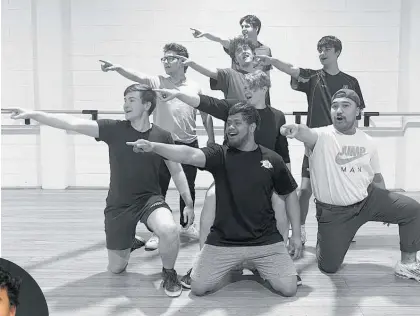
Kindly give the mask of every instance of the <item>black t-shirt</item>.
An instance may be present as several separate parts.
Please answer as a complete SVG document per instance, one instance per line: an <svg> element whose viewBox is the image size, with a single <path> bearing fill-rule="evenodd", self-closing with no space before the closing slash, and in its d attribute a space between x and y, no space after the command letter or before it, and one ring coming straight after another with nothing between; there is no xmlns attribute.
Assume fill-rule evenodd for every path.
<svg viewBox="0 0 420 316"><path fill-rule="evenodd" d="M280 133L280 127L286 123L285 117L283 112L271 107L267 107L263 109L258 109L258 112L261 118L260 125L255 134L255 142L271 150L273 150L281 156L285 163L290 163L290 159L287 138ZM200 111L207 113L217 118L226 122L227 121L229 108L241 101L237 100L222 100L204 95L200 95L200 103L197 109Z"/></svg>
<svg viewBox="0 0 420 316"><path fill-rule="evenodd" d="M361 102L361 109L365 108L364 100L357 79L343 72L340 72L335 75L331 75L323 70L304 69L300 68L300 72L298 80L291 78L291 85L292 89L306 93L308 104L308 110L307 125L310 127L320 127L330 125L332 124L331 113L331 98L337 91L343 88L353 89L359 95Z"/></svg>
<svg viewBox="0 0 420 316"><path fill-rule="evenodd" d="M133 205L144 205L151 196L157 195L161 195L161 191L159 183L159 169L164 161L162 157L154 153L137 153L133 152L133 147L126 145L126 142L131 142L140 139L144 139L154 142L173 144L173 140L170 133L153 124L151 128L145 132L140 132L134 129L129 121L123 120L98 119L99 133L99 137L96 141L103 141L108 144L109 150L110 178L109 190L106 202L108 207L127 207Z"/></svg>
<svg viewBox="0 0 420 316"><path fill-rule="evenodd" d="M295 180L280 156L273 151L262 146L253 151L247 152L223 145L213 144L201 149L206 157L206 163L204 169L212 173L215 179L216 197L216 209L215 220L207 239L206 244L218 246L258 246L270 244L282 241L283 239L276 226L276 221L271 199L273 191L280 195L286 195L292 193L297 187Z"/></svg>

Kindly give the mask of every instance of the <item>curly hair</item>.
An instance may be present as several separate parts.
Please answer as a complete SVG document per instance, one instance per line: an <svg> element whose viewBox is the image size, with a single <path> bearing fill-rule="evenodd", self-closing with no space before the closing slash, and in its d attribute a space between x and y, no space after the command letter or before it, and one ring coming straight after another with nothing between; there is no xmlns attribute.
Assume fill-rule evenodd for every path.
<svg viewBox="0 0 420 316"><path fill-rule="evenodd" d="M264 71L260 70L256 70L256 71L251 73L247 73L245 76L245 80L249 85L250 89L257 89L255 88L261 89L265 87L270 88L271 86L271 82L270 78Z"/></svg>
<svg viewBox="0 0 420 316"><path fill-rule="evenodd" d="M246 47L250 48L254 55L255 53L256 45L249 39L245 38L242 36L238 36L231 40L230 39L228 51L232 59L235 59L235 54L236 50L240 47Z"/></svg>
<svg viewBox="0 0 420 316"><path fill-rule="evenodd" d="M13 277L9 272L0 267L0 289L5 289L7 292L9 300L11 306L13 306L17 307L19 304L19 296L20 288L22 280L21 279L17 277Z"/></svg>

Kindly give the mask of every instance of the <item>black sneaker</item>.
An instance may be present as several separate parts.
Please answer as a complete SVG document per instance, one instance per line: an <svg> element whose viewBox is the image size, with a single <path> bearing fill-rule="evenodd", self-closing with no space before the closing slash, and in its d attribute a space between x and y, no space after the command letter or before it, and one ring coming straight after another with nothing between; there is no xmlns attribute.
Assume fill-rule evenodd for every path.
<svg viewBox="0 0 420 316"><path fill-rule="evenodd" d="M259 272L256 268L253 268L249 270L257 277L262 278Z"/></svg>
<svg viewBox="0 0 420 316"><path fill-rule="evenodd" d="M302 284L302 280L300 276L298 274L297 277L297 286L301 286Z"/></svg>
<svg viewBox="0 0 420 316"><path fill-rule="evenodd" d="M179 280L178 279L176 271L173 269L167 269L163 268L162 270L163 286L165 293L170 297L179 297L182 292L182 286Z"/></svg>
<svg viewBox="0 0 420 316"><path fill-rule="evenodd" d="M135 237L132 244L131 251L132 252L137 249L144 247L146 242L145 241L143 238L136 236Z"/></svg>
<svg viewBox="0 0 420 316"><path fill-rule="evenodd" d="M191 276L192 268L188 270L187 274L182 277L180 281L182 286L187 289L191 289Z"/></svg>

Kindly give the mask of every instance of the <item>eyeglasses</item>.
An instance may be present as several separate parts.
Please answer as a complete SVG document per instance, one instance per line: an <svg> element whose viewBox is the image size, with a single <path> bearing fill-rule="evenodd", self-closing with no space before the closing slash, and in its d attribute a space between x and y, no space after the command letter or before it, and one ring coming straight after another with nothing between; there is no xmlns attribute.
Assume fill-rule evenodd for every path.
<svg viewBox="0 0 420 316"><path fill-rule="evenodd" d="M167 62L169 63L175 61L179 60L178 59L177 57L173 56L166 56L162 58L161 57L161 62L163 63Z"/></svg>

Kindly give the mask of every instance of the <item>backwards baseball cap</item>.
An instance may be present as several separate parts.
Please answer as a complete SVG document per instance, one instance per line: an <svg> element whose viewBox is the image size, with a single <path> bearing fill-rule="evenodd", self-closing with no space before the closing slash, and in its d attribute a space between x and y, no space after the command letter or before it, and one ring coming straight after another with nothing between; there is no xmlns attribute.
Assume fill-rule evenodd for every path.
<svg viewBox="0 0 420 316"><path fill-rule="evenodd" d="M359 97L357 93L354 91L350 89L344 88L346 89L341 89L336 92L332 97L332 101L333 103L335 99L340 98L347 98L355 102L356 106L359 107L360 107L361 102Z"/></svg>

